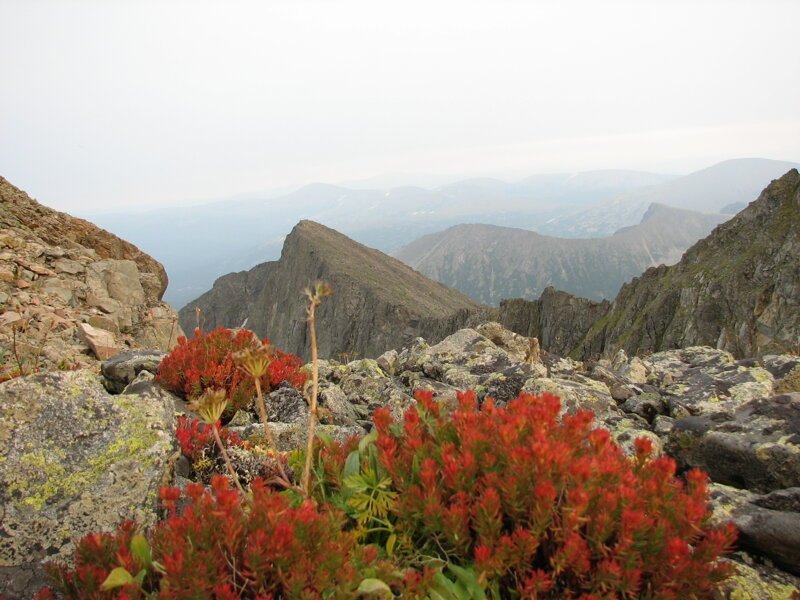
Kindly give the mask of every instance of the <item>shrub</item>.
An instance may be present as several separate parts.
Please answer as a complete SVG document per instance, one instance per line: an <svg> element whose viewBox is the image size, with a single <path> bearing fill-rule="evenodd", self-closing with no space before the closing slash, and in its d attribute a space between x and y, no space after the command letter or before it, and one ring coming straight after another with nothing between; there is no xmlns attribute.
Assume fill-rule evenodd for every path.
<svg viewBox="0 0 800 600"><path fill-rule="evenodd" d="M289 496L269 490L259 478L251 484L251 500L245 503L224 477L218 476L212 480L212 491L191 483L186 492L189 503L181 515L174 509L182 494L175 488L163 488L160 496L172 514L154 529L151 538L154 568L150 570L141 587L131 584L100 593L100 586L112 570L121 566L135 574L140 567L127 550L132 532L130 524L126 524L115 534L86 536L78 545L75 569L60 564L53 572L57 590L69 598L143 597L147 593L157 592L159 598L172 599L297 598L356 597L358 588L365 581L392 580L395 586L420 585L420 578L411 573L404 579L378 560L378 552L374 547L358 545L355 535L342 529L342 515L336 511L318 507L309 499L294 507Z"/></svg>
<svg viewBox="0 0 800 600"><path fill-rule="evenodd" d="M139 573L144 567L143 561L131 551L131 543L136 533L136 526L132 521L126 521L121 524L115 533L92 533L80 540L75 551L73 568L69 568L62 564L48 563L47 568L57 590L64 596L68 598L91 600L111 597L112 593L102 590L102 585L112 570L120 567L131 573ZM140 584L130 584L116 589L112 594L118 598L143 598ZM142 580L142 586L152 585L152 578L147 578ZM42 591L38 598L49 598L54 596Z"/></svg>
<svg viewBox="0 0 800 600"><path fill-rule="evenodd" d="M459 408L445 417L429 394L417 394L418 406L407 410L403 424L393 422L388 409L378 409L374 415L380 461L398 495L393 507L393 525L407 553L440 557L448 562L474 568L490 590L515 590L525 597L607 597L678 598L706 596L727 573L727 568L715 560L733 544L734 527L714 529L708 525L706 476L698 470L689 471L684 484L675 477L675 462L669 458L650 459L652 448L648 440L638 439L636 460L626 458L605 429L592 429L593 415L587 411L564 416L559 423L560 401L552 395L521 395L502 409L487 400L479 410L474 392L459 394Z"/></svg>
<svg viewBox="0 0 800 600"><path fill-rule="evenodd" d="M187 399L195 398L209 388L224 389L230 402L229 410L233 412L246 407L255 394L255 386L252 378L237 368L232 354L253 345L254 334L247 330L233 330L219 328L207 334L196 328L193 339L179 338L177 347L162 360L156 380L165 388ZM285 381L300 389L308 376L301 370L302 364L300 357L273 348L273 357L266 374L261 378L261 385L267 391ZM268 340L263 340L263 344L269 344Z"/></svg>

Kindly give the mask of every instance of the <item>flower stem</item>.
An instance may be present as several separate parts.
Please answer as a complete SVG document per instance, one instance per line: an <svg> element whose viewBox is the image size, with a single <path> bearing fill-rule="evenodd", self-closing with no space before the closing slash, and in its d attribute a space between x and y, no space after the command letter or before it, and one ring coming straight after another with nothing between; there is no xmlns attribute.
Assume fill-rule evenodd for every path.
<svg viewBox="0 0 800 600"><path fill-rule="evenodd" d="M316 304L313 300L309 303L308 312L308 320L310 333L312 368L312 386L309 413L309 420L307 446L304 469L301 480L301 487L306 498L310 496L310 475L316 424L318 389L319 383L318 378L319 374L318 365L317 344L315 328L315 314Z"/></svg>
<svg viewBox="0 0 800 600"><path fill-rule="evenodd" d="M212 431L216 442L219 448L230 475L243 497L245 492L234 469L220 437L216 422L212 426Z"/></svg>

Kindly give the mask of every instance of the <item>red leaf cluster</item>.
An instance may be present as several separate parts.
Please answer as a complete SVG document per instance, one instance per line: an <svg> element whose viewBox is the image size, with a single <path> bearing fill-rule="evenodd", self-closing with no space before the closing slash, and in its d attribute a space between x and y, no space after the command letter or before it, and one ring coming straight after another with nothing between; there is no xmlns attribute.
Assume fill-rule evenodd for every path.
<svg viewBox="0 0 800 600"><path fill-rule="evenodd" d="M205 454L215 454L217 450L211 427L198 419L190 419L184 416L179 416L177 420L176 435L182 454L193 462L199 459ZM241 441L236 433L218 425L219 435L224 445L228 447L240 445Z"/></svg>
<svg viewBox="0 0 800 600"><path fill-rule="evenodd" d="M582 598L616 597L671 598L701 597L709 593L728 572L716 559L731 546L735 537L733 527L714 529L708 525L706 477L701 471L690 471L684 483L675 477L676 463L670 458L650 459L652 447L645 439L636 442L637 458L627 459L605 429L592 429L593 414L585 411L559 419L560 401L554 395L521 395L501 409L488 400L478 409L475 393L459 394L460 407L451 415L443 415L429 394L418 394L418 406L407 411L403 423L394 423L387 409L379 409L374 415L380 459L399 494L394 527L411 538L418 549L474 568L503 589L516 589L523 597Z"/></svg>
<svg viewBox="0 0 800 600"><path fill-rule="evenodd" d="M359 545L354 534L343 530L343 516L336 511L317 507L310 499L294 506L288 496L269 489L260 478L251 484L252 498L245 503L224 477L214 476L210 491L198 484L189 484L186 493L188 505L180 515L174 508L182 494L176 488L162 488L161 498L171 515L156 526L150 537L154 560L160 563L162 572L153 576L141 591L132 584L110 592L98 592L100 584L113 568L123 566L135 574L138 569L127 550L131 535L130 525L126 524L115 534L91 534L78 543L74 570L62 565L54 569L56 588L68 598L144 598L144 592L157 592L158 599L181 599L214 598L223 600L245 598L264 600L283 598L314 599L326 597L357 597L356 590L364 577L378 577L404 585L386 564L380 563L375 547Z"/></svg>
<svg viewBox="0 0 800 600"><path fill-rule="evenodd" d="M247 330L232 330L219 327L208 334L196 328L193 338L188 340L184 337L179 338L177 347L162 360L156 380L165 388L187 399L194 398L210 388L225 389L231 411L246 407L255 395L255 387L253 379L237 368L232 354L253 344L254 334ZM261 379L262 388L267 392L285 380L295 387L301 388L307 378L307 374L300 370L302 363L299 357L276 349L267 372ZM264 344L270 343L265 339Z"/></svg>

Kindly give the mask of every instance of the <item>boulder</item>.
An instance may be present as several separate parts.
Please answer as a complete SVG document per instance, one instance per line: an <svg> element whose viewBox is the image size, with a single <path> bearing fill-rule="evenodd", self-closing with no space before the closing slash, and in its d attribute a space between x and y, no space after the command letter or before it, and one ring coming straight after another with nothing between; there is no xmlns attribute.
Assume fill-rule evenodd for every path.
<svg viewBox="0 0 800 600"><path fill-rule="evenodd" d="M10 598L30 598L45 583L43 565L46 560L69 560L74 550L74 541L91 532L114 530L121 519L133 519L146 528L156 523L156 500L159 487L168 483L174 450L173 405L166 395L110 395L102 385L100 377L88 370L67 372L49 372L16 379L0 385L0 513L0 593Z"/></svg>
<svg viewBox="0 0 800 600"><path fill-rule="evenodd" d="M109 331L97 328L87 323L78 323L78 331L81 337L99 360L106 360L114 356L122 350L117 344L113 334Z"/></svg>
<svg viewBox="0 0 800 600"><path fill-rule="evenodd" d="M752 400L744 404L731 414L722 412L676 420L669 435L668 452L684 467L701 467L716 482L761 492L800 486L800 392Z"/></svg>
<svg viewBox="0 0 800 600"><path fill-rule="evenodd" d="M160 364L166 353L161 351L144 349L124 352L118 354L112 358L101 363L101 371L106 389L112 393L121 393L143 370L157 375Z"/></svg>

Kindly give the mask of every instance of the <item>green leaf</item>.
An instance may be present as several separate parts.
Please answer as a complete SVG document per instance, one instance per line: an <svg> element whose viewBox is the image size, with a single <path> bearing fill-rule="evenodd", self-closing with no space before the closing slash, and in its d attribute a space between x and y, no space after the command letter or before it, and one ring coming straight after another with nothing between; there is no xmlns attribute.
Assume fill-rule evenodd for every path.
<svg viewBox="0 0 800 600"><path fill-rule="evenodd" d="M137 574L135 578L135 582L136 582L139 588L141 588L144 582L144 580L147 574L147 570L146 569L142 569Z"/></svg>
<svg viewBox="0 0 800 600"><path fill-rule="evenodd" d="M386 552L389 557L393 556L395 547L397 540L397 535L393 533L388 537L386 544Z"/></svg>
<svg viewBox="0 0 800 600"><path fill-rule="evenodd" d="M367 447L369 445L377 441L378 435L377 430L373 429L370 433L363 437L359 442L358 449L359 453L363 453Z"/></svg>
<svg viewBox="0 0 800 600"><path fill-rule="evenodd" d="M478 582L474 571L452 564L448 564L447 569L455 575L457 579L456 586L463 590L467 595L466 597L478 600L486 600L485 592L483 588Z"/></svg>
<svg viewBox="0 0 800 600"><path fill-rule="evenodd" d="M322 441L324 446L329 447L333 444L333 440L329 433L323 431L317 430L315 437Z"/></svg>
<svg viewBox="0 0 800 600"><path fill-rule="evenodd" d="M124 567L117 567L111 571L105 580L101 585L101 590L106 591L134 583L134 578Z"/></svg>
<svg viewBox="0 0 800 600"><path fill-rule="evenodd" d="M152 557L150 547L148 542L144 535L140 534L136 534L131 540L130 545L130 550L133 556L139 560L139 563L143 565L145 569L148 569L152 563Z"/></svg>
<svg viewBox="0 0 800 600"><path fill-rule="evenodd" d="M343 471L343 477L346 478L352 475L357 475L360 470L360 455L358 451L354 450L347 457Z"/></svg>
<svg viewBox="0 0 800 600"><path fill-rule="evenodd" d="M393 598L393 593L387 584L381 580L373 578L367 578L361 582L357 590L359 594L377 595L382 597Z"/></svg>

